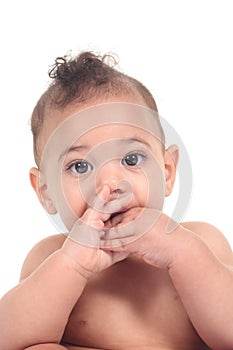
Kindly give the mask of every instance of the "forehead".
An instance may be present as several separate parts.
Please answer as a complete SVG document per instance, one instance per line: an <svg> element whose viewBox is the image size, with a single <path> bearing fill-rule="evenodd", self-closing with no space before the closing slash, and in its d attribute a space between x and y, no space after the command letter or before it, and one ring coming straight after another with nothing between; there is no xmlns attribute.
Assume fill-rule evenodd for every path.
<svg viewBox="0 0 233 350"><path fill-rule="evenodd" d="M44 152L49 149L51 155L51 150L59 154L70 148L76 141L85 142L88 140L94 144L108 139L142 137L142 139L161 140L161 129L157 112L153 111L147 107L131 103L113 102L97 105L84 109L70 116L58 115L48 120L43 136L44 148Z"/></svg>
<svg viewBox="0 0 233 350"><path fill-rule="evenodd" d="M82 145L84 144L89 146L91 148L97 144L113 140L127 140L136 141L147 144L148 143L152 143L160 141L154 134L149 132L144 128L125 123L108 123L110 124L95 126L92 128L81 134L76 138L75 143Z"/></svg>
<svg viewBox="0 0 233 350"><path fill-rule="evenodd" d="M57 111L47 118L44 133L44 141L47 142L54 132L59 129L64 132L68 131L72 132L73 131L82 134L95 128L105 127L105 131L107 131L106 126L115 124L122 127L122 129L128 127L129 130L135 128L141 129L141 131L148 132L157 137L160 137L161 129L158 112L151 109L144 105L128 102L109 102L107 103L101 103L84 108L80 110L78 108L72 109L68 109L61 111ZM111 132L115 132L113 128Z"/></svg>

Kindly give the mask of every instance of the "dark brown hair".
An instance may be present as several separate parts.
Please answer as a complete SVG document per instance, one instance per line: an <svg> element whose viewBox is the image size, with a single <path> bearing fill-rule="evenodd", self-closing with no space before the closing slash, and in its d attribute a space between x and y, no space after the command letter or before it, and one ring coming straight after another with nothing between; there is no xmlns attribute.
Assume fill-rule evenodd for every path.
<svg viewBox="0 0 233 350"><path fill-rule="evenodd" d="M91 52L83 52L74 58L66 56L62 57L58 57L49 72L49 77L53 79L51 84L38 101L33 111L31 119L31 128L33 136L34 148L34 154L37 165L39 160L37 141L47 115L54 110L61 110L74 103L83 104L91 100L97 100L101 98L126 94L131 94L142 97L148 107L157 111L157 107L154 98L148 89L141 83L137 80L117 70L115 67L117 63L115 57L111 55L98 56Z"/></svg>

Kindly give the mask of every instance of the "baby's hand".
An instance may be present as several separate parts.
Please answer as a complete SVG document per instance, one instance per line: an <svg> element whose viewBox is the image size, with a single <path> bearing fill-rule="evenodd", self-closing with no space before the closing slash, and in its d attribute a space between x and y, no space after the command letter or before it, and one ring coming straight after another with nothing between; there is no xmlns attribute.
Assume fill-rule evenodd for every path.
<svg viewBox="0 0 233 350"><path fill-rule="evenodd" d="M111 218L106 223L106 232L101 238L101 246L106 251L124 252L130 254L135 253L143 258L144 261L154 266L162 268L168 268L171 266L176 249L178 247L182 233L182 227L166 215L156 209L148 208L134 207Z"/></svg>
<svg viewBox="0 0 233 350"><path fill-rule="evenodd" d="M105 222L109 219L112 213L120 210L128 201L130 199L125 196L118 200L111 201L111 203L106 201L109 196L109 187L104 186L97 197L93 205L93 208L88 208L80 219L76 221L61 249L62 251L73 258L78 265L79 271L84 277L88 279L97 273L107 268L116 262L124 259L130 254L126 252L122 252L112 251L109 249L106 251L101 248L101 237L104 233Z"/></svg>

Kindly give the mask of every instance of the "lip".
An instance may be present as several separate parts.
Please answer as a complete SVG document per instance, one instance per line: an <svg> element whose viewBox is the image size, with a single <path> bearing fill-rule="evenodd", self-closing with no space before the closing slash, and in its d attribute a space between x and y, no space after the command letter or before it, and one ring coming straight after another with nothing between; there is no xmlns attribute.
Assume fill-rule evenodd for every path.
<svg viewBox="0 0 233 350"><path fill-rule="evenodd" d="M126 212L132 208L133 207L125 207L127 208L123 208L122 210L112 213L109 219L111 219L117 216L118 215L122 214Z"/></svg>
<svg viewBox="0 0 233 350"><path fill-rule="evenodd" d="M110 219L109 217L110 220L117 216L118 215L122 214L122 213L126 211L118 211L116 212L111 214Z"/></svg>
<svg viewBox="0 0 233 350"><path fill-rule="evenodd" d="M122 209L115 212L109 213L110 217L109 215L108 219L104 220L105 223L112 220L112 219L121 214L125 212L126 211L128 210L126 208L122 208Z"/></svg>

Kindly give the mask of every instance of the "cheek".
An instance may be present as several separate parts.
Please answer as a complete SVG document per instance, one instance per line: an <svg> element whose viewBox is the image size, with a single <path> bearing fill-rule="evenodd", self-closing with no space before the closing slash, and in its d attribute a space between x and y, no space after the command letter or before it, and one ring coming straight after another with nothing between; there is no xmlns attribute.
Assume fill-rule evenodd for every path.
<svg viewBox="0 0 233 350"><path fill-rule="evenodd" d="M160 210L162 210L164 202L165 194L165 175L163 167L157 162L154 162L151 164L146 168L145 167L144 175L144 179L141 183L142 189L147 196L146 201L146 206ZM144 198L146 197L144 194Z"/></svg>
<svg viewBox="0 0 233 350"><path fill-rule="evenodd" d="M86 208L86 203L81 192L80 191L77 181L70 181L68 182L64 181L63 184L63 189L62 189L64 200L66 204L70 209L78 218L82 216Z"/></svg>
<svg viewBox="0 0 233 350"><path fill-rule="evenodd" d="M75 184L73 181L66 181L63 177L62 181L62 185L56 193L56 204L57 210L65 226L70 230L74 224L84 213L87 207L87 206L79 190L79 187L76 180Z"/></svg>
<svg viewBox="0 0 233 350"><path fill-rule="evenodd" d="M147 177L143 174L134 178L130 181L133 189L133 192L135 200L137 201L139 206L143 206L141 207L147 206L149 195L149 185Z"/></svg>
<svg viewBox="0 0 233 350"><path fill-rule="evenodd" d="M165 184L164 177L161 172L157 173L158 174L152 173L145 173L138 175L130 176L128 179L132 187L133 191L133 197L136 205L143 207L148 207L157 209L162 211L164 200L165 194L164 189L165 191Z"/></svg>

